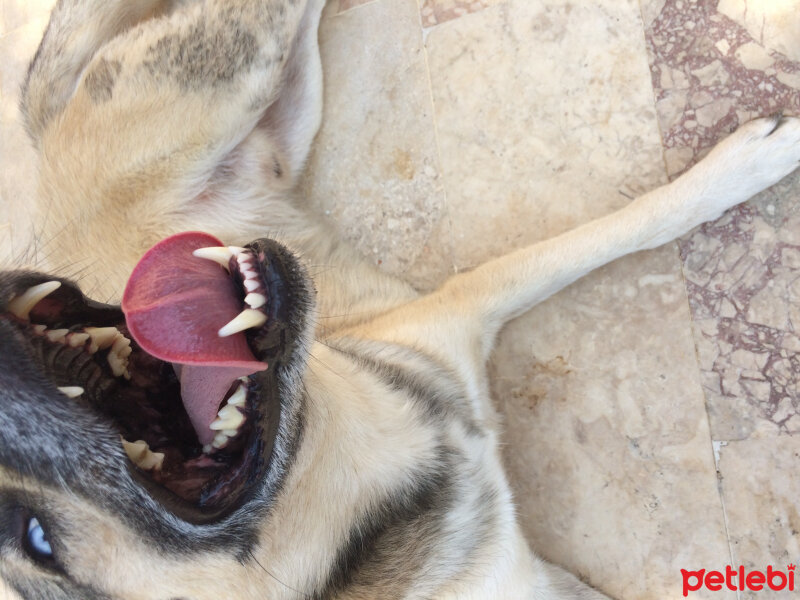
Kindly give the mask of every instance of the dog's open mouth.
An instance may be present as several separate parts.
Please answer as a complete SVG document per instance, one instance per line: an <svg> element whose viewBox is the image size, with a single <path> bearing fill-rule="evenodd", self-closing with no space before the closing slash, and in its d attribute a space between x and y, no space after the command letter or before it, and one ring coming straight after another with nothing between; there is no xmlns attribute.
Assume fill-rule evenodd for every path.
<svg viewBox="0 0 800 600"><path fill-rule="evenodd" d="M195 507L216 512L241 499L244 490L266 471L275 440L280 403L274 370L293 349L290 307L295 299L284 259L272 252L268 241L255 242L246 248L226 247L207 234L189 233L168 238L149 251L133 272L123 298L122 309L87 300L74 285L47 280L17 291L1 317L12 322L24 335L37 363L63 394L109 419L120 435L120 442L135 468L147 483L162 486Z"/></svg>

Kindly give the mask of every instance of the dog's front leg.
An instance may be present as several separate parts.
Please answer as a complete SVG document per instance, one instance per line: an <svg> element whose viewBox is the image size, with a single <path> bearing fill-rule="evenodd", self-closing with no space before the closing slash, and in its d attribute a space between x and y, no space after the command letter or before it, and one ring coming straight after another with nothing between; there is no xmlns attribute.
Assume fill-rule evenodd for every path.
<svg viewBox="0 0 800 600"><path fill-rule="evenodd" d="M773 117L753 121L743 126L713 149L706 158L674 181L639 198L623 209L556 237L489 262L470 272L451 279L441 292L463 299L460 303L466 313L472 315L482 328L482 355L487 358L499 329L507 322L594 269L629 253L657 247L682 235L704 222L718 218L728 209L744 201L777 182L800 165L800 119Z"/></svg>
<svg viewBox="0 0 800 600"><path fill-rule="evenodd" d="M684 234L699 224L718 217L726 210L777 182L795 169L800 161L800 118L767 118L748 123L721 143L700 163L674 181L639 198L623 209L556 237L488 262L471 271L454 276L439 290L375 321L358 335L383 339L426 350L444 360L477 388L482 386L483 366L492 349L497 333L504 324L594 269L626 254L659 246Z"/></svg>

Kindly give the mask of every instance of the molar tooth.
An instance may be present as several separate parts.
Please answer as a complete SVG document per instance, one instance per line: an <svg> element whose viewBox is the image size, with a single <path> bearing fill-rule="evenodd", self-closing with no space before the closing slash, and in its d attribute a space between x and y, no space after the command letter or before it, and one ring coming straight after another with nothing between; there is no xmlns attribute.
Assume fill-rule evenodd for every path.
<svg viewBox="0 0 800 600"><path fill-rule="evenodd" d="M47 329L46 325L34 325L33 328L35 333L39 335L43 335L46 333Z"/></svg>
<svg viewBox="0 0 800 600"><path fill-rule="evenodd" d="M211 444L212 447L218 449L224 447L227 443L229 439L223 432L219 432L214 438Z"/></svg>
<svg viewBox="0 0 800 600"><path fill-rule="evenodd" d="M71 398L76 398L80 396L84 393L84 388L77 386L65 386L61 387L58 387L58 390L68 397Z"/></svg>
<svg viewBox="0 0 800 600"><path fill-rule="evenodd" d="M72 333L67 336L67 342L70 347L76 348L84 345L86 341L90 339L90 335L86 333Z"/></svg>
<svg viewBox="0 0 800 600"><path fill-rule="evenodd" d="M107 355L107 361L115 377L124 376L126 379L130 379L130 374L127 369L128 362L127 358L121 356L113 350Z"/></svg>
<svg viewBox="0 0 800 600"><path fill-rule="evenodd" d="M140 468L144 470L149 470L151 469L160 470L162 466L165 454L151 451L147 443L143 440L138 440L135 442L129 442L121 437L122 444L129 458L133 462Z"/></svg>
<svg viewBox="0 0 800 600"><path fill-rule="evenodd" d="M218 333L219 337L225 337L245 330L251 328L262 326L267 320L266 315L261 311L254 309L245 309L225 326L220 329Z"/></svg>
<svg viewBox="0 0 800 600"><path fill-rule="evenodd" d="M28 320L31 311L37 303L61 286L61 282L57 281L51 281L40 284L31 287L21 295L15 297L9 302L7 307L10 312L19 318L24 320Z"/></svg>
<svg viewBox="0 0 800 600"><path fill-rule="evenodd" d="M256 279L260 276L255 271L249 270L243 270L242 273L243 273L246 280L251 280Z"/></svg>
<svg viewBox="0 0 800 600"><path fill-rule="evenodd" d="M237 262L241 265L249 264L249 261L254 258L252 253L245 249L241 249L244 250L237 255Z"/></svg>
<svg viewBox="0 0 800 600"><path fill-rule="evenodd" d="M260 308L266 303L266 296L262 294L254 292L246 294L245 301L250 307L255 309Z"/></svg>
<svg viewBox="0 0 800 600"><path fill-rule="evenodd" d="M227 401L227 405L234 406L244 406L246 401L246 395L247 393L245 387L241 385L239 385L235 392L231 395Z"/></svg>
<svg viewBox="0 0 800 600"><path fill-rule="evenodd" d="M210 454L214 448L211 444L207 444L203 446L202 451L205 454Z"/></svg>
<svg viewBox="0 0 800 600"><path fill-rule="evenodd" d="M120 354L123 349L129 347L131 343L130 339L119 333L115 339L112 345L112 352Z"/></svg>
<svg viewBox="0 0 800 600"><path fill-rule="evenodd" d="M225 429L227 430L222 430L222 433L226 435L229 439L237 435L238 431L237 429Z"/></svg>
<svg viewBox="0 0 800 600"><path fill-rule="evenodd" d="M53 329L55 330L50 330L45 333L46 337L52 342L56 342L65 343L66 334L70 333L68 329Z"/></svg>
<svg viewBox="0 0 800 600"><path fill-rule="evenodd" d="M96 349L105 349L112 346L120 333L115 327L104 327L100 328L96 327L87 327L83 330L89 334Z"/></svg>
<svg viewBox="0 0 800 600"><path fill-rule="evenodd" d="M229 261L234 255L232 248L224 247L208 247L195 250L192 254L196 257L211 260L216 262L229 271Z"/></svg>
<svg viewBox="0 0 800 600"><path fill-rule="evenodd" d="M229 406L227 405L218 412L218 418L209 426L211 430L218 431L233 430L237 430L244 421L245 419L244 415L234 406Z"/></svg>
<svg viewBox="0 0 800 600"><path fill-rule="evenodd" d="M253 279L246 279L244 282L245 289L249 292L253 292L261 286L261 285L257 280Z"/></svg>

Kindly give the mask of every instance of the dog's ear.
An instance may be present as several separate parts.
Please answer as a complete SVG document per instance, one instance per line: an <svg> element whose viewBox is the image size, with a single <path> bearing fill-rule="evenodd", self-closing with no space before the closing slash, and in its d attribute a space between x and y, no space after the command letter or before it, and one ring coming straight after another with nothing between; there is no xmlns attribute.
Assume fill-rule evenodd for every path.
<svg viewBox="0 0 800 600"><path fill-rule="evenodd" d="M302 171L310 151L311 144L320 126L322 111L322 72L318 46L318 28L323 0L311 0L302 21L292 47L290 56L282 78L278 99L268 108L258 126L266 131L281 152L284 159L275 167L285 173L293 184Z"/></svg>

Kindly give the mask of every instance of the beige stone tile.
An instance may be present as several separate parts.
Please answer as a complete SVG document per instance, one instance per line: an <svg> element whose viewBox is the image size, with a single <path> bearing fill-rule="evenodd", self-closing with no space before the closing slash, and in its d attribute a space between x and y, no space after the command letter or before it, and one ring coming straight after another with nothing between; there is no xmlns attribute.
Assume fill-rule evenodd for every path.
<svg viewBox="0 0 800 600"><path fill-rule="evenodd" d="M493 393L507 422L506 457L526 533L537 550L619 598L680 598L680 567L730 560L679 258L674 246L630 257L589 276L512 324L503 334L493 362ZM573 4L512 0L430 30L427 45L456 267L468 268L511 249L549 237L629 203L629 198L666 180L638 2L613 1Z"/></svg>
<svg viewBox="0 0 800 600"><path fill-rule="evenodd" d="M513 0L431 30L427 42L445 188L452 206L455 262L459 268L470 268L491 256L556 234L629 203L630 197L664 180L663 161L642 34L642 24L637 3L612 1L572 4L555 1L535 2Z"/></svg>
<svg viewBox="0 0 800 600"><path fill-rule="evenodd" d="M794 61L800 61L800 37L798 33L800 29L800 3L796 0L772 0L757 2L745 0L720 0L717 10L745 28L754 39L766 46L768 50L773 50L779 52Z"/></svg>
<svg viewBox="0 0 800 600"><path fill-rule="evenodd" d="M729 564L730 560L703 397L695 359L684 289L674 245L653 251L630 256L593 273L511 324L503 334L492 365L493 394L506 421L506 459L523 526L534 548L544 556L583 576L615 598L680 598L680 569ZM696 596L733 599L736 595L721 593Z"/></svg>
<svg viewBox="0 0 800 600"><path fill-rule="evenodd" d="M421 0L420 10L423 26L428 27L443 23L484 9L497 4L505 0Z"/></svg>
<svg viewBox="0 0 800 600"><path fill-rule="evenodd" d="M432 110L416 2L412 0L381 0L325 20L321 30L321 47L325 77L325 106L322 130L316 140L302 192L317 202L317 208L333 215L341 232L367 256L388 271L406 276L419 286L427 287L430 280L440 281L448 260L438 248L430 252L439 264L439 274L427 272L420 281L415 278L420 269L408 269L425 261L426 247L431 236L442 232L445 212L444 196L440 181Z"/></svg>
<svg viewBox="0 0 800 600"><path fill-rule="evenodd" d="M787 436L773 439L751 439L729 443L720 448L719 468L733 553L733 566L743 565L748 569L765 570L768 564L785 572L788 564L797 564L800 559L800 514L797 500L800 495L800 481L795 475L800 467L800 438ZM797 592L758 591L743 592L741 597L746 600L765 598L779 600L797 597ZM800 578L795 585L800 589Z"/></svg>

